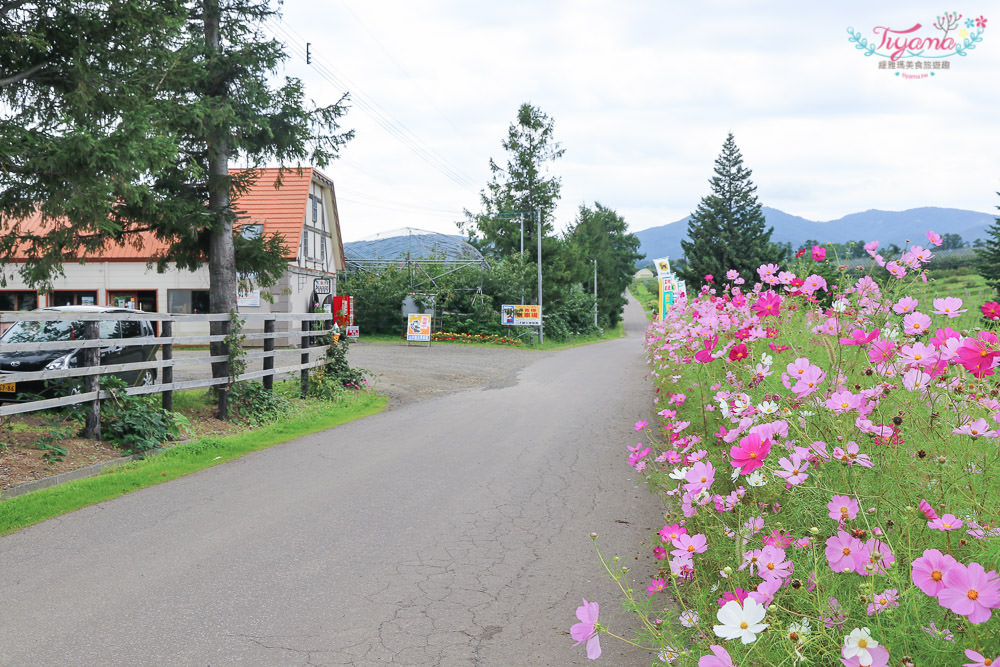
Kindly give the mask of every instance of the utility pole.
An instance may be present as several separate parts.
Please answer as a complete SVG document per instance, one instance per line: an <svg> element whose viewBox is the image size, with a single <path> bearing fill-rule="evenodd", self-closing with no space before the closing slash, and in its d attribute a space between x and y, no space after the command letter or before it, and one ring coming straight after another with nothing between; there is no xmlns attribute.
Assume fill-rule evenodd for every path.
<svg viewBox="0 0 1000 667"><path fill-rule="evenodd" d="M524 214L522 211L519 215L520 221L520 254L523 261L524 254ZM522 281L521 298L521 305L524 305L524 286Z"/></svg>
<svg viewBox="0 0 1000 667"><path fill-rule="evenodd" d="M594 325L596 329L598 325L598 317L597 294L597 261L596 257L593 261L594 265Z"/></svg>
<svg viewBox="0 0 1000 667"><path fill-rule="evenodd" d="M544 317L542 306L542 212L540 208L537 212L537 256L538 278L538 303L540 315ZM539 344L544 343L543 323L539 324Z"/></svg>

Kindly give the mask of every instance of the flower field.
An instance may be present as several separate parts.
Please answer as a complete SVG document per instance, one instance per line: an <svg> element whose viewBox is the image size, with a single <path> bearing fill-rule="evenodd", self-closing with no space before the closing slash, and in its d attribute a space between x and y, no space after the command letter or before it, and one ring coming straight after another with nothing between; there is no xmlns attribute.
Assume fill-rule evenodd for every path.
<svg viewBox="0 0 1000 667"><path fill-rule="evenodd" d="M627 449L628 462L664 500L665 524L656 537L652 554L660 565L644 591L629 587L622 558L599 557L621 587L626 607L635 611L639 629L627 641L651 649L651 663L717 667L729 665L1000 665L1000 375L1000 342L992 329L1000 311L996 302L969 308L949 294L911 297L929 274L933 251L915 245L896 258L883 258L874 242L865 247L878 265L865 275L849 274L818 246L788 267L761 266L752 286L734 273L679 302L663 321L651 324L645 339L659 420L635 425L638 442ZM600 625L598 602L583 602L570 633L592 659L600 656L600 637L621 630Z"/></svg>
<svg viewBox="0 0 1000 667"><path fill-rule="evenodd" d="M466 343L487 343L514 346L518 346L522 343L518 340L494 334L475 334L448 332L440 332L434 331L431 335L432 341L438 341Z"/></svg>

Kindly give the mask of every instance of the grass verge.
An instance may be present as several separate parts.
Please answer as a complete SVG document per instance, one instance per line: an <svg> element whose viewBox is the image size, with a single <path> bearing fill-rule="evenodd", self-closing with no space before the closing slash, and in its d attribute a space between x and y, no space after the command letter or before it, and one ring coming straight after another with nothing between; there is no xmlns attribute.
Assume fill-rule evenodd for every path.
<svg viewBox="0 0 1000 667"><path fill-rule="evenodd" d="M0 502L0 535L4 535L57 516L140 489L167 481L238 458L246 454L380 412L389 403L386 397L368 393L352 393L331 408L330 402L307 401L283 420L236 435L203 438L171 448L158 455L111 468L96 476L41 490Z"/></svg>

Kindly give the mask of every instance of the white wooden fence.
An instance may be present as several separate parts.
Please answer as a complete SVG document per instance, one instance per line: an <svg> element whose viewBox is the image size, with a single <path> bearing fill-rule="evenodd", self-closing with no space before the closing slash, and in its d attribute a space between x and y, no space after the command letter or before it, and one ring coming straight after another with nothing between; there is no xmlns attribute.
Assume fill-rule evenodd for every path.
<svg viewBox="0 0 1000 667"><path fill-rule="evenodd" d="M238 381L258 379L270 390L275 375L299 372L303 396L308 392L309 370L325 364L326 335L332 333L333 322L329 313L306 314L270 313L237 315L245 322L242 334L244 338L243 357L247 362L262 359L262 370L248 371L233 377L228 376L229 355L214 355L209 351L202 357L173 358L174 346L197 346L223 342L226 338L230 321L230 314L181 315L139 312L75 312L42 310L38 311L0 313L0 328L5 329L17 321L65 321L84 322L85 339L36 343L0 343L0 353L8 352L79 349L85 351L78 368L0 374L2 381L22 382L66 378L84 378L84 386L81 392L60 397L0 405L0 417L82 403L91 403L85 431L91 437L99 437L100 400L111 398L110 393L99 389L99 377L106 374L157 369L158 383L129 387L124 391L131 395L161 393L164 409L172 409L173 391L177 390L229 384ZM159 335L154 337L102 339L98 338L98 321L143 320L159 323ZM107 365L100 365L100 348L123 347L159 345L162 359L141 362ZM208 366L225 363L226 376L173 382L173 368L184 365ZM274 369L275 339L298 340L301 351L299 363ZM224 333L174 336L172 332L176 323L213 323ZM220 411L225 415L227 401L224 391L220 398ZM276 324L282 324L285 330L275 332ZM263 341L262 347L245 344Z"/></svg>

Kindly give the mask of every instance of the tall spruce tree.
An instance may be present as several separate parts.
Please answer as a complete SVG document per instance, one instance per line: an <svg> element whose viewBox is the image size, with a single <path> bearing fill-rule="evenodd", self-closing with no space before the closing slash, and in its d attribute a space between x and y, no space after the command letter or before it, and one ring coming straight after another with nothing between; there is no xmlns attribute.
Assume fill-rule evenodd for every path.
<svg viewBox="0 0 1000 667"><path fill-rule="evenodd" d="M756 195L756 187L750 179L752 171L744 166L742 156L735 142L733 134L729 133L715 162L714 175L710 180L711 194L703 197L688 223L687 239L680 241L687 262L679 273L691 288L702 284L706 275L711 275L717 280L722 280L728 270L735 269L745 280L752 281L756 275L755 271L761 264L776 261L781 254L770 239L774 228L768 227Z"/></svg>
<svg viewBox="0 0 1000 667"><path fill-rule="evenodd" d="M996 217L994 224L986 229L987 236L975 250L979 260L978 265L978 272L995 291L1000 297L1000 217Z"/></svg>

